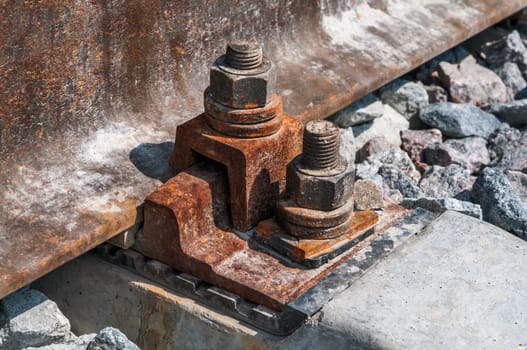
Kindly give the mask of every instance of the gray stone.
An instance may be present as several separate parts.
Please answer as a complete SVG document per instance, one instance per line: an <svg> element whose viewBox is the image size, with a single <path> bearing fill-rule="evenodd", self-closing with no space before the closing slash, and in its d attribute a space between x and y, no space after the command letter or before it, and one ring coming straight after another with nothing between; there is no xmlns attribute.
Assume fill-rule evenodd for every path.
<svg viewBox="0 0 527 350"><path fill-rule="evenodd" d="M399 135L400 131L405 130L409 128L409 121L396 111L389 106L384 106L384 113L381 118L377 118L370 122L352 127L355 138L355 144L357 149L360 149L366 142L375 137L384 136L389 141L391 145L398 147L401 145L401 140Z"/></svg>
<svg viewBox="0 0 527 350"><path fill-rule="evenodd" d="M513 233L524 239L527 239L527 207L521 200L514 190L506 175L500 169L488 167L484 169L474 184L472 191L472 197L475 202L481 205L484 220Z"/></svg>
<svg viewBox="0 0 527 350"><path fill-rule="evenodd" d="M527 69L527 50L518 32L514 31L498 40L483 45L481 49L481 54L488 63L493 64L503 64L507 62L515 62L523 72Z"/></svg>
<svg viewBox="0 0 527 350"><path fill-rule="evenodd" d="M401 149L392 147L388 150L377 155L370 161L365 161L356 165L356 174L358 178L365 179L372 179L378 172L381 166L386 165L395 167L401 171L416 185L420 179L420 174L416 169L413 163L407 154L403 151Z"/></svg>
<svg viewBox="0 0 527 350"><path fill-rule="evenodd" d="M423 173L429 166L424 162L423 155L423 149L430 144L438 142L442 142L442 135L440 129L429 129L427 130L405 130L401 132L402 146L403 150L407 153L415 165L416 169Z"/></svg>
<svg viewBox="0 0 527 350"><path fill-rule="evenodd" d="M516 193L525 205L527 205L527 175L523 173L514 171L506 171L506 175Z"/></svg>
<svg viewBox="0 0 527 350"><path fill-rule="evenodd" d="M366 161L356 164L355 171L355 175L357 179L372 179L376 176L381 165L379 162L375 161L371 162L369 161Z"/></svg>
<svg viewBox="0 0 527 350"><path fill-rule="evenodd" d="M373 94L370 94L355 102L346 108L338 112L329 118L331 120L335 122L340 128L348 128L352 126L361 124L383 116L384 111L384 107L381 101Z"/></svg>
<svg viewBox="0 0 527 350"><path fill-rule="evenodd" d="M140 348L132 342L121 332L117 329L110 327L106 327L100 331L92 341L88 344L87 350L140 350Z"/></svg>
<svg viewBox="0 0 527 350"><path fill-rule="evenodd" d="M491 160L500 160L504 153L517 147L518 147L520 141L521 135L520 130L504 125L497 129L490 135L488 139L487 146Z"/></svg>
<svg viewBox="0 0 527 350"><path fill-rule="evenodd" d="M508 170L519 171L527 174L527 132L524 131L517 144L514 144L514 146L507 146L498 164L501 169Z"/></svg>
<svg viewBox="0 0 527 350"><path fill-rule="evenodd" d="M473 185L473 181L468 171L462 167L456 164L452 164L445 167L435 165L428 169L423 175L419 185L426 197L445 198L455 197L461 199L459 196L466 191L470 191Z"/></svg>
<svg viewBox="0 0 527 350"><path fill-rule="evenodd" d="M438 85L425 85L424 88L428 95L428 99L429 103L433 103L446 102L448 101L448 95L446 90L442 87Z"/></svg>
<svg viewBox="0 0 527 350"><path fill-rule="evenodd" d="M486 145L486 140L479 137L469 137L461 139L451 139L447 140L443 143L435 143L427 146L424 150L424 159L427 164L445 166L452 164L456 164L460 165L466 169L471 173L478 173L482 167L490 163L490 157Z"/></svg>
<svg viewBox="0 0 527 350"><path fill-rule="evenodd" d="M383 136L379 136L371 139L367 142L357 151L356 160L358 162L362 162L366 160L370 161L379 154L389 150L392 146L387 139Z"/></svg>
<svg viewBox="0 0 527 350"><path fill-rule="evenodd" d="M490 134L503 124L493 115L483 111L474 105L468 104L442 103L427 105L421 110L420 119L426 124L432 127L440 129L445 136L458 137L478 136L488 138Z"/></svg>
<svg viewBox="0 0 527 350"><path fill-rule="evenodd" d="M94 339L96 335L95 333L90 333L92 334L88 334L80 336L74 340L65 343L53 344L41 347L29 347L22 350L86 350L90 342Z"/></svg>
<svg viewBox="0 0 527 350"><path fill-rule="evenodd" d="M383 194L375 182L371 180L365 179L363 180L357 180L354 185L354 189L353 196L355 203L354 205L356 210L379 209L383 208Z"/></svg>
<svg viewBox="0 0 527 350"><path fill-rule="evenodd" d="M442 213L448 210L453 210L482 220L482 211L480 206L471 202L458 200L453 198L442 198L422 197L420 198L405 198L400 205L410 209L414 209L419 207L435 213Z"/></svg>
<svg viewBox="0 0 527 350"><path fill-rule="evenodd" d="M351 128L345 129L347 128L340 128L340 155L345 159L351 164L355 163L356 150L356 146L355 139L353 134L353 130Z"/></svg>
<svg viewBox="0 0 527 350"><path fill-rule="evenodd" d="M389 105L397 111L407 119L409 120L413 117L417 115L422 107L428 104L428 94L422 85L401 79L398 79L393 82L381 90L381 98L384 103Z"/></svg>
<svg viewBox="0 0 527 350"><path fill-rule="evenodd" d="M502 80L507 88L509 100L513 100L517 98L522 95L527 87L527 83L524 78L521 71L516 63L506 62L502 65L497 67L492 68L498 75Z"/></svg>
<svg viewBox="0 0 527 350"><path fill-rule="evenodd" d="M513 126L519 126L527 124L527 99L518 100L506 103L496 104L491 105L489 111L499 117L503 120L509 124Z"/></svg>
<svg viewBox="0 0 527 350"><path fill-rule="evenodd" d="M380 154L376 159L379 163L383 165L387 165L395 167L403 172L407 176L416 184L419 182L421 175L416 169L412 161L409 157L407 153L400 149L392 147L387 151Z"/></svg>
<svg viewBox="0 0 527 350"><path fill-rule="evenodd" d="M45 295L38 291L30 289L23 289L8 296L0 301L0 309L2 314L0 320L4 318L0 330L0 349L9 350L20 349L32 346L41 346L68 341L72 336L68 319L63 315L54 302L48 299Z"/></svg>
<svg viewBox="0 0 527 350"><path fill-rule="evenodd" d="M478 64L472 56L469 56L458 65L451 64L447 62L441 62L438 67L439 78L447 89L450 97L453 102L474 104L480 107L485 107L493 103L498 103L507 101L508 96L506 86L498 75L489 69Z"/></svg>
<svg viewBox="0 0 527 350"><path fill-rule="evenodd" d="M404 197L414 198L422 196L423 194L420 188L414 184L410 178L404 173L399 169L394 166L390 165L382 165L379 170L379 175L381 175L384 181L389 188L399 190Z"/></svg>

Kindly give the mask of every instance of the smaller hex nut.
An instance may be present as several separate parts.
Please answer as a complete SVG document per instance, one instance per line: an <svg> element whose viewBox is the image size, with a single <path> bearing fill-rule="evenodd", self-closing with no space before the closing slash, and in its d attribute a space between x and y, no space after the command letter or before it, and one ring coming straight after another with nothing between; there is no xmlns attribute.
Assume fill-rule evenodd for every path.
<svg viewBox="0 0 527 350"><path fill-rule="evenodd" d="M212 66L210 72L210 85L209 90L212 97L217 101L224 105L238 109L247 109L260 107L264 107L271 99L274 89L276 74L274 63L265 60L261 67L249 70L241 70L235 69L225 64L225 55L219 58Z"/></svg>
<svg viewBox="0 0 527 350"><path fill-rule="evenodd" d="M305 208L321 210L332 210L340 207L352 200L354 181L355 177L353 164L347 163L343 164L340 172L330 172L324 176L316 175L302 171L301 156L300 156L288 165L287 172L287 190L291 199L295 201L298 205Z"/></svg>

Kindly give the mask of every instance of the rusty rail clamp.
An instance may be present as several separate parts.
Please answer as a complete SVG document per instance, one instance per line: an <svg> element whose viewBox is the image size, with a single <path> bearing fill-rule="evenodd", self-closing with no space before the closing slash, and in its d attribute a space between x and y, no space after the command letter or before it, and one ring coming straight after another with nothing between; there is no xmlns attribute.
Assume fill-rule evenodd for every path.
<svg viewBox="0 0 527 350"><path fill-rule="evenodd" d="M256 42L235 42L228 45L227 53L216 61L210 71L210 86L205 92L205 113L177 128L176 147L170 163L178 173L146 198L144 210L144 227L133 248L147 257L161 262L179 271L191 274L215 286L236 294L247 300L278 311L287 311L290 303L303 294L353 254L348 248L373 232L380 232L408 213L400 208L387 211L379 220L377 213L367 211L353 214L352 209L353 164L348 164L338 156L338 129L323 122L309 124L304 132L302 123L282 113L281 98L273 92L275 66L263 56L261 47ZM278 220L284 229L271 219L278 202ZM259 234L250 230L260 223ZM300 156L304 142L304 154ZM299 209L302 215L295 217ZM302 216L306 209L310 214Z"/></svg>

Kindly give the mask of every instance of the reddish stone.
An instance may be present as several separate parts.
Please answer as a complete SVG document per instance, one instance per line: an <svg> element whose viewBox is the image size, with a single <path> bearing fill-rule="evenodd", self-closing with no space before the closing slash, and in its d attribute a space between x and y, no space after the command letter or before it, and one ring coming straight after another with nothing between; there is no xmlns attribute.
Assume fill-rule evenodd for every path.
<svg viewBox="0 0 527 350"><path fill-rule="evenodd" d="M486 140L479 137L469 137L461 139L452 139L448 140L443 143L436 143L428 145L423 151L424 161L430 165L437 165L446 166L452 164L457 164L468 170L471 174L478 173L482 168L482 167L490 163L490 158L489 153L486 147Z"/></svg>
<svg viewBox="0 0 527 350"><path fill-rule="evenodd" d="M422 173L429 167L424 161L422 152L424 148L433 143L442 142L442 134L440 130L436 129L430 129L426 130L405 130L401 132L402 146L403 150L406 151L418 170Z"/></svg>
<svg viewBox="0 0 527 350"><path fill-rule="evenodd" d="M441 62L438 67L438 72L440 80L448 91L453 102L462 103L471 103L481 107L486 107L490 104L495 103L499 103L507 101L508 95L507 88L499 76L492 71L478 64L471 55L457 65L446 62Z"/></svg>

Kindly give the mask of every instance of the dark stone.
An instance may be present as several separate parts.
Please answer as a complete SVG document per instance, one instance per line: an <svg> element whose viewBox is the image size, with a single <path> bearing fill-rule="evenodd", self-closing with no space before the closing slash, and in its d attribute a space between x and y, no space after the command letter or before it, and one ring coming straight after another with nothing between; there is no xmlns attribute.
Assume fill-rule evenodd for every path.
<svg viewBox="0 0 527 350"><path fill-rule="evenodd" d="M474 105L468 104L442 103L427 105L421 110L420 119L426 124L432 127L440 129L445 136L456 137L461 138L471 136L478 136L488 138L490 134L502 124L494 115L483 111Z"/></svg>
<svg viewBox="0 0 527 350"><path fill-rule="evenodd" d="M487 144L491 161L492 160L500 160L504 153L514 148L518 147L521 136L519 129L509 127L505 125L495 130L489 137Z"/></svg>
<svg viewBox="0 0 527 350"><path fill-rule="evenodd" d="M121 332L117 329L110 327L106 327L100 331L92 341L88 344L87 350L140 350L140 348L132 342Z"/></svg>
<svg viewBox="0 0 527 350"><path fill-rule="evenodd" d="M404 197L415 198L419 197L423 195L422 191L412 182L412 180L399 169L393 166L389 165L382 165L379 170L379 175L381 175L384 181L389 188L399 190Z"/></svg>
<svg viewBox="0 0 527 350"><path fill-rule="evenodd" d="M426 197L447 198L455 197L459 199L459 195L471 190L473 182L468 171L462 167L456 164L452 164L445 167L435 165L430 168L424 173L419 185Z"/></svg>
<svg viewBox="0 0 527 350"><path fill-rule="evenodd" d="M514 101L506 103L495 104L491 105L489 111L508 123L512 126L518 126L527 124L527 99L522 99L520 100Z"/></svg>
<svg viewBox="0 0 527 350"><path fill-rule="evenodd" d="M408 154L410 158L414 163L417 169L422 173L429 167L424 161L422 150L427 146L433 143L438 143L442 142L442 132L438 129L429 129L427 130L404 130L401 132L402 146L403 150Z"/></svg>
<svg viewBox="0 0 527 350"><path fill-rule="evenodd" d="M417 115L422 107L428 104L428 94L422 85L409 81L401 79L398 79L393 82L382 89L381 90L381 98L384 103L389 105L404 116L408 120Z"/></svg>
<svg viewBox="0 0 527 350"><path fill-rule="evenodd" d="M527 87L527 83L524 78L521 71L516 63L509 62L505 62L502 66L492 67L492 68L498 75L502 80L507 88L509 100L513 100L516 99L523 94L523 92Z"/></svg>
<svg viewBox="0 0 527 350"><path fill-rule="evenodd" d="M457 139L452 139L448 140L443 143L435 143L427 146L424 150L424 159L427 164L445 166L452 164L456 164L460 165L466 169L471 173L478 173L482 167L490 163L490 159L488 151L486 147L486 140L479 137L467 137L469 138Z"/></svg>
<svg viewBox="0 0 527 350"><path fill-rule="evenodd" d="M523 72L527 69L527 50L522 41L521 37L517 31L514 31L509 34L495 41L483 45L481 49L481 54L488 63L500 65L509 62L515 62Z"/></svg>
<svg viewBox="0 0 527 350"><path fill-rule="evenodd" d="M456 65L445 62L440 63L438 67L438 75L443 85L448 91L452 101L460 103L471 103L481 107L485 107L492 103L498 103L507 101L507 89L505 85L498 75L489 69L478 64L474 58L471 56L462 61L459 65Z"/></svg>
<svg viewBox="0 0 527 350"><path fill-rule="evenodd" d="M500 169L487 167L483 170L473 186L472 197L476 203L480 204L483 212L483 218L487 221L515 234L524 239L527 239L527 208L515 192L506 176Z"/></svg>
<svg viewBox="0 0 527 350"><path fill-rule="evenodd" d="M518 21L515 27L516 31L518 31L519 34L525 46L526 42L527 34L527 21L523 18Z"/></svg>

